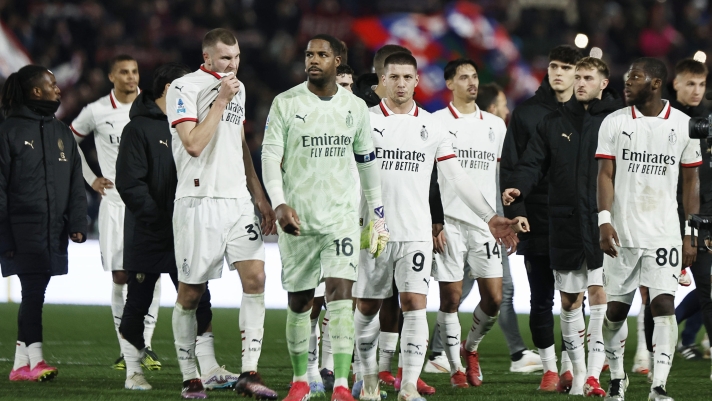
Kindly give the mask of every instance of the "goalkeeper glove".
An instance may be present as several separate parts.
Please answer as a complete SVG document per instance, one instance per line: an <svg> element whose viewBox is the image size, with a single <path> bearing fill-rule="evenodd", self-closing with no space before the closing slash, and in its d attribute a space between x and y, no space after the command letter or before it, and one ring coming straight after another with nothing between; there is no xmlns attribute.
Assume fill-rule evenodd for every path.
<svg viewBox="0 0 712 401"><path fill-rule="evenodd" d="M377 257L383 252L389 240L390 236L385 220L383 212L383 207L375 208L375 219L371 220L366 228L361 232L361 249L368 249L370 253Z"/></svg>

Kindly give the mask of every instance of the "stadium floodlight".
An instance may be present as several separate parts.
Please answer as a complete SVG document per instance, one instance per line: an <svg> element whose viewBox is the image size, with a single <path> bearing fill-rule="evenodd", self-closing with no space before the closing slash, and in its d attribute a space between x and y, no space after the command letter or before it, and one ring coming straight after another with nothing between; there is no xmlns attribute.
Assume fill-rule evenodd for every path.
<svg viewBox="0 0 712 401"><path fill-rule="evenodd" d="M584 47L585 49L588 44L589 40L587 36L587 35L580 33L576 35L574 42L577 47L583 49Z"/></svg>
<svg viewBox="0 0 712 401"><path fill-rule="evenodd" d="M702 63L705 63L707 57L705 52L701 51L698 51L694 54L693 59Z"/></svg>
<svg viewBox="0 0 712 401"><path fill-rule="evenodd" d="M593 47L589 53L590 57L599 58L597 59L602 59L603 53L602 49L598 47Z"/></svg>

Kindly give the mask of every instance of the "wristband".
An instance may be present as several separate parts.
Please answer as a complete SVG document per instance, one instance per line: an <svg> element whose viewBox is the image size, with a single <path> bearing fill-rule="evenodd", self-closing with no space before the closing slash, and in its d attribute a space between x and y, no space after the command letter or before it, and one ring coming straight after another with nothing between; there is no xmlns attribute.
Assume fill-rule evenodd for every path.
<svg viewBox="0 0 712 401"><path fill-rule="evenodd" d="M611 222L611 215L610 211L606 210L603 210L598 213L598 225L599 227L604 224L610 224Z"/></svg>
<svg viewBox="0 0 712 401"><path fill-rule="evenodd" d="M691 236L692 234L692 229L689 224L689 220L685 222L684 232L684 236Z"/></svg>

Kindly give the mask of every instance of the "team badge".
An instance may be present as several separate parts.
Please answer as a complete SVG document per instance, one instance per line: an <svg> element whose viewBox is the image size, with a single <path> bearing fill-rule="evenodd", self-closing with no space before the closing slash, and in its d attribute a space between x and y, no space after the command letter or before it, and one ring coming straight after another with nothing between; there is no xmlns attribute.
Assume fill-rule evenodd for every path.
<svg viewBox="0 0 712 401"><path fill-rule="evenodd" d="M190 274L190 268L187 262L187 259L184 259L184 261L182 265L182 271L185 276L189 276Z"/></svg>
<svg viewBox="0 0 712 401"><path fill-rule="evenodd" d="M674 130L675 129L672 129L668 136L669 143L674 145L677 141L677 135Z"/></svg>
<svg viewBox="0 0 712 401"><path fill-rule="evenodd" d="M183 102L182 98L178 98L180 99L177 99L176 108L176 113L179 114L184 114L187 112L186 109L184 101Z"/></svg>
<svg viewBox="0 0 712 401"><path fill-rule="evenodd" d="M353 127L353 118L351 112L352 111L348 111L348 114L345 121L347 127L349 128Z"/></svg>
<svg viewBox="0 0 712 401"><path fill-rule="evenodd" d="M58 147L60 151L60 154L59 161L64 161L66 162L67 160L65 156L64 149L64 145L62 139L60 139L62 138L58 139Z"/></svg>
<svg viewBox="0 0 712 401"><path fill-rule="evenodd" d="M557 271L555 276L556 280L558 283L559 284L563 283L562 282L562 278L561 273Z"/></svg>
<svg viewBox="0 0 712 401"><path fill-rule="evenodd" d="M490 127L488 136L490 141L491 142L493 143L495 139L495 135L494 132L491 127Z"/></svg>
<svg viewBox="0 0 712 401"><path fill-rule="evenodd" d="M425 141L428 139L428 133L426 129L425 125L423 125L421 131L420 130L420 135L422 140Z"/></svg>
<svg viewBox="0 0 712 401"><path fill-rule="evenodd" d="M137 273L136 275L136 279L138 282L139 283L143 283L146 277L144 273Z"/></svg>

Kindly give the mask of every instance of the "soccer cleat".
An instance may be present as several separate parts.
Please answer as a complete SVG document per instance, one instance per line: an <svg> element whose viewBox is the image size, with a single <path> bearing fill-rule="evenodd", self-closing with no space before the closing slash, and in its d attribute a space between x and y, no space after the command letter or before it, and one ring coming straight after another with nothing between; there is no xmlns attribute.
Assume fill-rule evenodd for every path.
<svg viewBox="0 0 712 401"><path fill-rule="evenodd" d="M246 397L253 397L258 400L276 400L278 397L277 393L265 386L260 374L254 370L249 372L244 372L238 376L234 390L236 393Z"/></svg>
<svg viewBox="0 0 712 401"><path fill-rule="evenodd" d="M303 382L293 382L291 387L287 396L283 401L308 401L311 395L310 392L310 388L307 382Z"/></svg>
<svg viewBox="0 0 712 401"><path fill-rule="evenodd" d="M126 379L125 384L125 389L132 390L151 390L152 386L147 382L143 373L136 372Z"/></svg>
<svg viewBox="0 0 712 401"><path fill-rule="evenodd" d="M417 389L413 388L413 385L409 383L401 390L399 392L397 400L400 401L426 401L425 398L420 395Z"/></svg>
<svg viewBox="0 0 712 401"><path fill-rule="evenodd" d="M671 397L667 395L666 391L663 386L659 386L654 388L650 391L648 398L649 401L673 401L675 400Z"/></svg>
<svg viewBox="0 0 712 401"><path fill-rule="evenodd" d="M517 373L530 373L538 371L543 370L543 365L540 357L538 353L534 351L528 350L524 350L521 358L517 361L512 361L510 367L510 372Z"/></svg>
<svg viewBox="0 0 712 401"><path fill-rule="evenodd" d="M584 386L583 390L585 396L590 397L604 397L606 394L605 390L602 389L598 380L592 376L589 376Z"/></svg>
<svg viewBox="0 0 712 401"><path fill-rule="evenodd" d="M538 390L546 392L552 392L556 391L559 381L559 376L557 372L553 371L546 371L543 376Z"/></svg>
<svg viewBox="0 0 712 401"><path fill-rule="evenodd" d="M629 379L627 374L624 379L612 379L609 384L608 393L604 399L604 401L625 401L625 391L627 390L629 383Z"/></svg>
<svg viewBox="0 0 712 401"><path fill-rule="evenodd" d="M30 370L29 365L28 365L15 369L10 372L9 379L11 381L30 381Z"/></svg>
<svg viewBox="0 0 712 401"><path fill-rule="evenodd" d="M450 384L451 382L452 387L459 388L468 388L469 386L466 375L461 371L459 370L453 374L450 379Z"/></svg>
<svg viewBox="0 0 712 401"><path fill-rule="evenodd" d="M364 377L358 398L362 401L381 401L381 392L379 387L379 383L378 376L374 374L370 375L364 375Z"/></svg>
<svg viewBox="0 0 712 401"><path fill-rule="evenodd" d="M352 397L351 393L347 387L341 386L335 386L332 394L331 401L355 401L354 397Z"/></svg>
<svg viewBox="0 0 712 401"><path fill-rule="evenodd" d="M703 354L698 350L696 345L692 345L690 346L678 348L678 351L684 359L689 360L697 360L702 359Z"/></svg>
<svg viewBox="0 0 712 401"><path fill-rule="evenodd" d="M465 347L465 342L463 341L461 345L461 355L465 361L466 369L466 374L468 383L473 386L477 387L482 385L483 377L480 367L479 360L479 355L477 351L467 351Z"/></svg>
<svg viewBox="0 0 712 401"><path fill-rule="evenodd" d="M201 380L203 385L206 390L229 388L233 387L239 378L239 375L230 372L226 370L224 364L223 366L217 367L213 369L209 372L201 375Z"/></svg>
<svg viewBox="0 0 712 401"><path fill-rule="evenodd" d="M145 354L141 360L141 366L146 369L150 371L156 371L161 369L162 365L157 355L154 351L149 348L145 348Z"/></svg>
<svg viewBox="0 0 712 401"><path fill-rule="evenodd" d="M323 384L326 391L333 391L335 379L333 371L324 368L320 370L320 376L321 374Z"/></svg>
<svg viewBox="0 0 712 401"><path fill-rule="evenodd" d="M184 399L206 399L207 395L201 379L193 379L184 381L181 393L181 397Z"/></svg>
<svg viewBox="0 0 712 401"><path fill-rule="evenodd" d="M426 363L424 369L424 373L450 373L450 365L446 355L442 354L437 355L433 353Z"/></svg>
<svg viewBox="0 0 712 401"><path fill-rule="evenodd" d="M387 386L394 386L395 384L396 379L392 374L390 371L380 371L378 375L380 383Z"/></svg>
<svg viewBox="0 0 712 401"><path fill-rule="evenodd" d="M560 393L569 393L572 386L573 376L571 372L568 370L559 376L559 381L557 386L556 391Z"/></svg>
<svg viewBox="0 0 712 401"><path fill-rule="evenodd" d="M125 370L126 368L125 360L123 355L119 355L121 356L116 360L112 366L113 369L120 370Z"/></svg>
<svg viewBox="0 0 712 401"><path fill-rule="evenodd" d="M58 375L58 371L56 367L53 367L46 364L45 361L40 361L34 368L30 370L29 376L29 381L35 381L39 382L48 381L54 379Z"/></svg>
<svg viewBox="0 0 712 401"><path fill-rule="evenodd" d="M310 391L310 397L313 398L325 398L326 394L324 386L322 382L318 382L314 381L309 383Z"/></svg>
<svg viewBox="0 0 712 401"><path fill-rule="evenodd" d="M431 395L435 394L435 388L431 386L426 383L420 378L418 378L417 385L417 390L418 394ZM394 382L394 388L397 392L401 390L402 374L402 368L398 368L398 372Z"/></svg>
<svg viewBox="0 0 712 401"><path fill-rule="evenodd" d="M647 350L637 351L634 358L634 362L632 370L633 373L644 374L648 374L650 370L650 359L649 354Z"/></svg>
<svg viewBox="0 0 712 401"><path fill-rule="evenodd" d="M678 278L678 284L684 287L689 287L692 283L692 279L691 281L690 275L687 274L687 269L683 269L680 274Z"/></svg>

